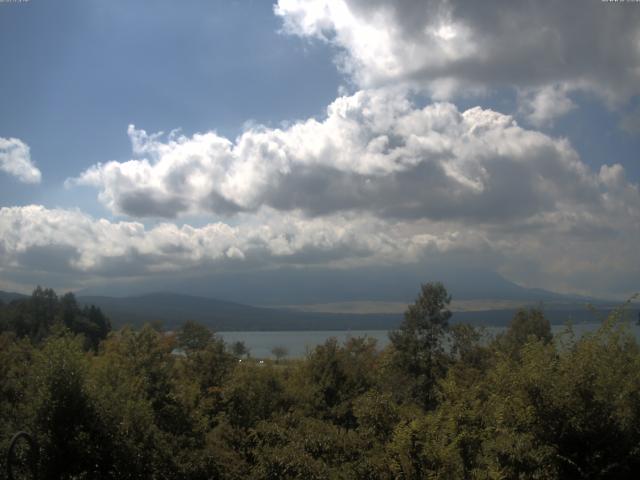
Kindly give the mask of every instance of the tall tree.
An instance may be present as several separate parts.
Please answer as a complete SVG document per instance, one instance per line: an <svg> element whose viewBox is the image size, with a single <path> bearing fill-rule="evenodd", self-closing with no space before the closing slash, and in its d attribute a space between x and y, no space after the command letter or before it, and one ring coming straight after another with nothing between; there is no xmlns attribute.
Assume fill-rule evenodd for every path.
<svg viewBox="0 0 640 480"><path fill-rule="evenodd" d="M178 334L178 346L188 352L191 352L205 349L213 339L213 334L209 328L199 323L192 321L186 321Z"/></svg>
<svg viewBox="0 0 640 480"><path fill-rule="evenodd" d="M35 340L40 341L48 335L53 324L58 307L58 299L56 293L50 288L43 289L42 287L38 286L33 292L29 303L31 320L31 338Z"/></svg>
<svg viewBox="0 0 640 480"><path fill-rule="evenodd" d="M238 357L247 356L249 355L250 351L249 349L243 341L238 340L238 341L233 342L231 345L231 350L234 355Z"/></svg>
<svg viewBox="0 0 640 480"><path fill-rule="evenodd" d="M528 341L541 341L546 344L550 342L553 337L550 323L544 316L542 309L538 308L531 308L529 309L519 309L514 316L506 332L500 335L496 339L496 343L499 348L517 358L521 349Z"/></svg>
<svg viewBox="0 0 640 480"><path fill-rule="evenodd" d="M272 348L271 352L275 357L277 362L286 357L289 353L288 349L286 347L278 345Z"/></svg>
<svg viewBox="0 0 640 480"><path fill-rule="evenodd" d="M393 358L395 366L408 375L412 382L412 397L425 408L432 408L435 403L434 389L437 379L444 374L445 359L443 341L448 330L451 313L448 307L452 299L441 282L422 284L420 294L413 305L410 305L404 315L404 320L399 329L391 332L389 336L394 350Z"/></svg>

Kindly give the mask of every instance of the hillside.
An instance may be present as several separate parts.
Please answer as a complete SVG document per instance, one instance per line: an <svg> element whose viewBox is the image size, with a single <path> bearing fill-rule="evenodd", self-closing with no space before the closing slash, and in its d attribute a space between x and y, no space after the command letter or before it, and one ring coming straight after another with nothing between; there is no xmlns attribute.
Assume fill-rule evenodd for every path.
<svg viewBox="0 0 640 480"><path fill-rule="evenodd" d="M318 304L340 302L366 301L410 303L414 300L420 284L432 281L441 281L455 300L497 300L520 301L524 303L566 301L584 303L590 299L538 289L522 287L491 270L476 268L451 268L442 266L404 265L396 268L382 266L356 268L348 270L335 270L323 268L283 268L263 271L214 274L184 279L166 280L147 279L143 282L121 282L86 288L77 293L81 296L99 296L122 297L159 292L168 292L231 301L244 304L269 306Z"/></svg>
<svg viewBox="0 0 640 480"><path fill-rule="evenodd" d="M157 292L142 295L123 297L95 296L78 296L78 302L83 305L95 305L101 308L116 328L126 324L137 326L152 322L160 322L166 329L175 329L188 320L199 322L217 331L337 330L386 330L396 328L402 320L402 312L366 313L328 313L321 311L308 311L285 308L256 307L239 303L197 296L172 293ZM583 302L565 300L543 304L545 315L553 324L562 324L569 320L575 323L596 322L608 314L615 305L608 303L598 303L596 314L591 312ZM517 307L453 312L452 323L468 323L476 325L506 326L516 311ZM0 291L0 298L4 303L27 297L18 293ZM638 306L629 310L629 316L634 319L638 317Z"/></svg>
<svg viewBox="0 0 640 480"><path fill-rule="evenodd" d="M22 299L23 298L27 298L27 295L22 294L13 292L0 291L0 301L5 302L3 303L8 303L14 300Z"/></svg>
<svg viewBox="0 0 640 480"><path fill-rule="evenodd" d="M77 298L81 304L93 304L100 307L111 319L115 327L125 324L140 325L146 322L159 321L167 328L175 328L188 320L195 321L206 325L218 331L251 330L329 330L385 329L395 328L401 320L401 315L393 314L336 314L314 313L256 307L214 299L169 293L155 293L121 298L98 296L84 296Z"/></svg>
<svg viewBox="0 0 640 480"><path fill-rule="evenodd" d="M125 324L140 325L146 322L159 321L167 328L175 328L188 320L196 321L219 331L266 331L289 330L383 330L396 328L402 319L402 314L398 313L367 314L311 312L249 306L237 303L201 297L168 293L155 293L144 295L120 298L93 296L78 297L80 303L98 305L112 320L114 327ZM612 306L604 304L599 306L597 313L590 312L584 305L567 303L552 305L544 309L546 317L554 324L562 324L569 320L575 323L598 321L611 311ZM454 312L452 323L468 323L479 325L506 326L518 309L512 308L495 310ZM638 316L637 308L630 310L630 315L634 318Z"/></svg>

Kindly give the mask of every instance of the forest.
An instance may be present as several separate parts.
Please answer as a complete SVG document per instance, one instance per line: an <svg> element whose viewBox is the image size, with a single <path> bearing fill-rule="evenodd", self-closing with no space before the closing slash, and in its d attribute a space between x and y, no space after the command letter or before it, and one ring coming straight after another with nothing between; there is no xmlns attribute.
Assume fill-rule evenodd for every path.
<svg viewBox="0 0 640 480"><path fill-rule="evenodd" d="M409 306L399 329L390 332L390 345L380 350L371 338L351 338L342 345L332 338L300 359L254 359L240 347L227 345L205 326L186 321L177 331L164 331L158 323L112 330L109 320L97 307L80 307L72 293L59 296L52 290L37 288L29 298L0 304L0 479L7 469L7 453L13 433L26 431L36 440L39 479L412 479L433 478L456 479L616 479L635 478L640 468L640 350L625 313L628 303L607 316L596 331L577 337L568 323L563 333L554 335L542 309L519 310L504 333L491 337L470 324L451 324L450 297L442 283L422 284L415 302Z"/></svg>

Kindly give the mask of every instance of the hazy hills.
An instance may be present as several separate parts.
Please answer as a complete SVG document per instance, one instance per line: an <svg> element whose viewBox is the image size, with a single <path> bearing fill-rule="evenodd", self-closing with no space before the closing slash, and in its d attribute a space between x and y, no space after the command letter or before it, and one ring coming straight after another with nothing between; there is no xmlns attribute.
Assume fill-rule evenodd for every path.
<svg viewBox="0 0 640 480"><path fill-rule="evenodd" d="M147 322L160 322L166 329L175 329L188 320L202 323L218 331L261 331L296 330L383 330L396 328L402 320L402 313L331 313L280 308L266 308L202 297L172 293L152 293L127 297L79 296L78 301L82 304L99 306L110 319L116 328L125 324L141 325ZM552 323L563 323L570 319L576 323L598 321L610 310L611 305L601 304L599 314L590 313L586 306L566 301L546 304L545 314ZM478 325L504 326L509 322L517 308L510 307L497 309L454 311L452 322L467 322ZM23 295L0 291L0 298L5 302L25 297ZM635 318L638 314L636 308L631 314Z"/></svg>
<svg viewBox="0 0 640 480"><path fill-rule="evenodd" d="M386 329L395 327L401 319L401 314L335 314L308 312L300 312L283 309L262 308L214 299L169 293L153 293L138 296L119 298L115 297L85 296L79 297L80 303L97 305L117 324L139 324L150 321L161 321L166 328L174 328L188 320L196 321L209 326L218 331L243 330L305 330Z"/></svg>
<svg viewBox="0 0 640 480"><path fill-rule="evenodd" d="M17 299L26 298L27 296L23 294L12 292L10 292L0 291L0 301L7 303Z"/></svg>
<svg viewBox="0 0 640 480"><path fill-rule="evenodd" d="M77 293L83 296L124 296L139 295L161 291L219 299L245 304L266 306L315 304L358 301L401 302L407 304L415 300L421 284L431 281L441 281L456 300L505 300L529 303L567 300L585 302L585 298L564 295L540 289L524 288L487 269L424 265L406 265L390 267L365 267L349 269L309 268L283 268L272 270L211 274L203 276L170 280L148 279L143 282L123 282L83 289Z"/></svg>
<svg viewBox="0 0 640 480"><path fill-rule="evenodd" d="M151 321L161 321L166 328L175 328L188 319L205 324L218 331L250 331L261 330L266 331L289 330L371 330L396 328L402 320L402 313L361 314L349 313L330 313L258 307L201 297L168 293L156 293L122 298L112 297L78 297L81 303L98 305L110 317L116 326L128 323L136 325ZM611 307L602 303L597 314L592 313L583 305L565 303L567 304L553 304L544 309L546 317L553 323L560 324L570 320L576 323L598 321L608 313ZM467 322L478 325L504 326L510 321L517 309L513 307L495 310L465 311L454 312L452 323ZM631 314L637 318L637 309Z"/></svg>
<svg viewBox="0 0 640 480"><path fill-rule="evenodd" d="M116 283L75 292L80 303L97 305L111 318L115 327L125 324L141 325L146 322L160 321L166 328L174 328L188 320L200 322L220 331L267 330L334 330L389 329L397 326L407 305L413 302L423 282L441 280L453 297L454 322L466 322L489 325L506 325L520 306L543 305L547 317L554 323L593 321L598 319L585 307L591 299L560 294L540 289L523 288L494 272L481 269L453 269L433 266L409 265L399 268L372 267L344 270L288 268L261 272L240 272L177 280L167 284L150 280L143 283ZM601 317L615 304L592 300L602 311ZM0 299L7 301L18 298L20 294L0 292Z"/></svg>

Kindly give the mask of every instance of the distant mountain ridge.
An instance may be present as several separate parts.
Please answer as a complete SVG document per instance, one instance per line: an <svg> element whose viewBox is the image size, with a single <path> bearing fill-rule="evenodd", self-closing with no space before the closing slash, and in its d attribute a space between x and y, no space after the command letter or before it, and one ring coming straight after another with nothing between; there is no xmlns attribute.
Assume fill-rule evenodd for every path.
<svg viewBox="0 0 640 480"><path fill-rule="evenodd" d="M92 296L77 296L78 302L83 305L97 305L110 318L113 326L118 328L126 324L137 326L156 321L161 323L165 329L177 329L187 320L199 322L217 331L273 331L296 330L387 330L397 328L404 316L400 313L330 313L261 307L197 296L172 293L155 292L147 294L127 297ZM571 319L575 323L597 321L601 319L589 312L583 304L566 302L551 304L544 308L545 315L553 324L561 324ZM455 311L451 323L464 322L479 325L504 326L508 324L517 308L504 308L497 310L467 311ZM23 294L0 291L0 299L5 302L29 298ZM602 303L599 307L601 318L608 313L614 305ZM633 318L638 318L638 308L634 307L629 311Z"/></svg>
<svg viewBox="0 0 640 480"><path fill-rule="evenodd" d="M432 281L441 281L455 300L489 299L496 300L515 300L528 303L564 300L586 302L594 300L576 295L565 295L538 288L526 288L508 280L494 271L477 268L451 269L444 266L405 265L401 267L364 267L347 270L320 268L285 268L273 270L204 275L196 278L183 278L170 281L150 280L140 283L121 283L89 288L79 291L77 295L86 296L99 295L121 297L163 291L229 301L245 304L266 306L315 304L360 301L401 302L410 303L415 300L421 284Z"/></svg>
<svg viewBox="0 0 640 480"><path fill-rule="evenodd" d="M333 330L384 329L394 328L400 323L402 316L395 314L337 314L298 312L288 310L257 307L209 298L171 293L152 293L143 295L128 297L79 296L78 301L82 304L92 304L98 306L112 319L112 323L116 326L125 324L140 325L147 322L160 321L166 328L173 329L178 327L188 320L201 323L219 331Z"/></svg>
<svg viewBox="0 0 640 480"><path fill-rule="evenodd" d="M14 300L22 299L23 298L27 298L28 296L20 293L12 292L0 291L0 301L5 302L3 303L8 303Z"/></svg>
<svg viewBox="0 0 640 480"><path fill-rule="evenodd" d="M189 295L170 293L152 293L144 295L120 298L114 297L82 296L77 298L80 303L97 305L109 316L116 327L125 324L140 325L146 322L159 321L168 329L175 329L188 320L199 322L217 331L273 331L296 330L386 330L398 328L404 316L400 313L369 313L365 314L351 313L326 313L250 306L238 303ZM544 309L546 317L554 324L562 324L569 320L578 323L602 320L581 304L567 302L552 304ZM506 308L497 310L453 312L452 323L464 322L479 325L506 326L510 321L518 308ZM613 306L602 303L599 307L600 317L606 315ZM638 314L635 307L631 313L635 319Z"/></svg>

